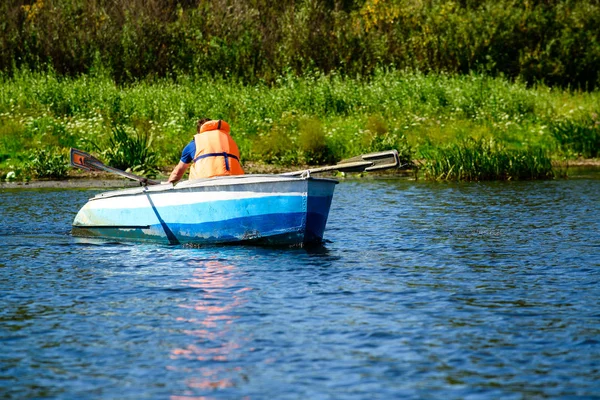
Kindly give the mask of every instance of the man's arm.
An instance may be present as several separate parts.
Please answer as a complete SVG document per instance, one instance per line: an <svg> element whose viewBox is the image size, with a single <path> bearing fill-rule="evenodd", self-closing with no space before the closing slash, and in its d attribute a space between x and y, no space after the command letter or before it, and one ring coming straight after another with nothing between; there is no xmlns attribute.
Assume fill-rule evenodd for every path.
<svg viewBox="0 0 600 400"><path fill-rule="evenodd" d="M181 161L180 161L169 176L168 182L173 183L174 183L180 180L183 176L187 169L190 165L190 163L185 163Z"/></svg>
<svg viewBox="0 0 600 400"><path fill-rule="evenodd" d="M174 169L171 174L168 180L169 183L174 183L180 180L183 176L187 169L191 165L196 150L195 141L193 140L183 149L181 158L178 164Z"/></svg>

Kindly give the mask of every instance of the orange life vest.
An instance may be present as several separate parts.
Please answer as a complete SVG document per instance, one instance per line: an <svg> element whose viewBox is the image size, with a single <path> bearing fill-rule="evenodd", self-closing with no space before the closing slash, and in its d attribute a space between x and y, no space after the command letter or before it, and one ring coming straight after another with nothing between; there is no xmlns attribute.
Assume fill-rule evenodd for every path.
<svg viewBox="0 0 600 400"><path fill-rule="evenodd" d="M243 175L244 173L239 158L240 157L237 145L230 135L230 127L227 122L220 120L211 120L202 125L199 133L194 136L196 151L190 170L189 180L216 176L237 175Z"/></svg>

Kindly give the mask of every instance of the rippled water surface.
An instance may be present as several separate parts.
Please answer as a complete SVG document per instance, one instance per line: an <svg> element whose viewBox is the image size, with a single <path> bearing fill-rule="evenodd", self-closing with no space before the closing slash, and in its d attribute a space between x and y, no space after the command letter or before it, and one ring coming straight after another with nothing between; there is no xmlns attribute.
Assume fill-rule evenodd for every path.
<svg viewBox="0 0 600 400"><path fill-rule="evenodd" d="M322 248L311 250L229 246L198 248L85 240L70 236L70 225L77 211L98 190L1 190L0 199L0 398L139 399L248 398L252 399L527 398L595 397L600 389L600 174L577 179L537 182L460 184L434 184L401 180L342 181L337 187Z"/></svg>

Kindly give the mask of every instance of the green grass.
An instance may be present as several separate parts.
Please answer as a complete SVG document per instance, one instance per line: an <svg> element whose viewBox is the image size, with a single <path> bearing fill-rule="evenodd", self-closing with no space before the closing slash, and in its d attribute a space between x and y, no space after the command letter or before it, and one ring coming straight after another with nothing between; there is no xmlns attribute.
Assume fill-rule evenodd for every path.
<svg viewBox="0 0 600 400"><path fill-rule="evenodd" d="M520 83L477 75L452 76L391 71L380 71L370 79L349 79L335 75L283 76L273 85L246 85L238 81L212 78L146 81L119 87L110 78L99 76L84 76L77 78L60 78L53 74L21 72L10 78L0 76L0 171L4 177L11 170L23 169L33 150L78 147L101 156L115 148L113 127L118 126L132 134L152 137L153 166L170 166L177 163L182 149L193 137L196 120L201 117L220 118L228 121L242 154L242 161L260 161L292 166L307 163L328 163L360 154L390 148L398 148L405 163L426 152L473 139L491 138L508 151L541 151L552 159L598 157L598 115L600 111L600 94L551 89L542 85L530 88Z"/></svg>
<svg viewBox="0 0 600 400"><path fill-rule="evenodd" d="M424 159L423 170L425 178L431 180L474 181L493 180L526 180L549 179L554 177L551 161L544 151L538 148L532 148L524 150L510 150L491 139L470 139L458 143L454 143L440 148L424 150L422 154Z"/></svg>
<svg viewBox="0 0 600 400"><path fill-rule="evenodd" d="M30 159L26 164L26 170L35 177L40 178L44 178L61 179L66 177L69 166L65 152L59 150L39 149L34 151Z"/></svg>
<svg viewBox="0 0 600 400"><path fill-rule="evenodd" d="M129 132L125 126L117 125L112 128L111 136L108 139L108 147L103 149L95 143L93 143L97 150L101 153L103 158L107 164L118 169L131 171L141 175L153 178L157 175L157 164L158 158L156 154L152 149L152 136L147 132L141 132L137 130L133 132Z"/></svg>
<svg viewBox="0 0 600 400"><path fill-rule="evenodd" d="M593 113L588 117L583 117L576 121L568 119L553 121L550 125L550 129L558 144L570 155L574 155L589 158L597 158L600 154L600 121L597 114Z"/></svg>

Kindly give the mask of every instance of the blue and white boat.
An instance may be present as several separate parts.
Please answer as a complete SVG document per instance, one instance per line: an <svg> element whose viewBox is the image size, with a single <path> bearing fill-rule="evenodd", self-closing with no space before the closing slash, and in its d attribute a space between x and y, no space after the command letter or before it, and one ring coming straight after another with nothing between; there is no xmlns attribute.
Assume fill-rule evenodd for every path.
<svg viewBox="0 0 600 400"><path fill-rule="evenodd" d="M300 246L322 243L323 237L335 186L338 182L332 179L314 178L307 174L301 176L271 175L248 175L211 178L180 182L176 185L164 184L101 193L90 199L77 214L73 223L73 234L77 236L110 238L120 240L137 240L179 244L249 243L275 245Z"/></svg>
<svg viewBox="0 0 600 400"><path fill-rule="evenodd" d="M99 160L84 151L71 148L70 163L74 167L90 171L105 171L139 181L144 187L102 193L89 200L76 215L72 231L73 235L128 240L139 240L178 244L194 244L247 243L294 246L303 246L322 242L335 186L338 182L332 179L314 178L310 174L335 171L346 172L368 172L400 167L398 153L395 149L363 155L340 161L337 165L320 167L277 175L243 175L183 181L175 185L165 184L105 165Z"/></svg>

